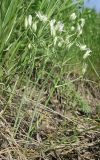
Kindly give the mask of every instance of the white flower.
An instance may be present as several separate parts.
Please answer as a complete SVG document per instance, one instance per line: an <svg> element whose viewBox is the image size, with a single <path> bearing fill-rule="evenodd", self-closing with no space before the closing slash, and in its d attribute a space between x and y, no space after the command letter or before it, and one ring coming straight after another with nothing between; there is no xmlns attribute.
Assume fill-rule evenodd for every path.
<svg viewBox="0 0 100 160"><path fill-rule="evenodd" d="M28 26L28 20L26 16L25 18L25 28L29 27Z"/></svg>
<svg viewBox="0 0 100 160"><path fill-rule="evenodd" d="M88 65L85 63L84 62L82 69L83 76L85 73L86 73Z"/></svg>
<svg viewBox="0 0 100 160"><path fill-rule="evenodd" d="M87 52L83 55L83 59L85 59L89 56L90 56L91 51L92 52L89 48L85 51Z"/></svg>
<svg viewBox="0 0 100 160"><path fill-rule="evenodd" d="M32 25L32 15L27 16L29 17L25 17L25 28L27 28L27 27Z"/></svg>
<svg viewBox="0 0 100 160"><path fill-rule="evenodd" d="M60 21L59 20L56 26L56 29L60 32L62 32L64 27L64 24Z"/></svg>
<svg viewBox="0 0 100 160"><path fill-rule="evenodd" d="M55 37L56 33L55 21L56 23L55 19L54 19L50 21L50 25L51 35Z"/></svg>
<svg viewBox="0 0 100 160"><path fill-rule="evenodd" d="M86 50L86 45L82 45L81 43L80 48L80 50Z"/></svg>
<svg viewBox="0 0 100 160"><path fill-rule="evenodd" d="M39 22L34 22L32 26L33 31L36 32L37 28L37 23Z"/></svg>
<svg viewBox="0 0 100 160"><path fill-rule="evenodd" d="M32 15L29 15L28 18L28 25L31 26L32 24Z"/></svg>
<svg viewBox="0 0 100 160"><path fill-rule="evenodd" d="M31 43L29 43L28 46L29 49L33 48L32 47Z"/></svg>
<svg viewBox="0 0 100 160"><path fill-rule="evenodd" d="M81 23L80 25L82 26L80 27L84 27L85 23L85 20L86 19L82 18L80 19Z"/></svg>
<svg viewBox="0 0 100 160"><path fill-rule="evenodd" d="M82 29L80 25L78 23L77 25L77 29L78 35L81 35L82 33Z"/></svg>
<svg viewBox="0 0 100 160"><path fill-rule="evenodd" d="M71 28L71 31L74 31L75 29L75 27L73 25Z"/></svg>
<svg viewBox="0 0 100 160"><path fill-rule="evenodd" d="M76 45L81 49L79 50L85 51L83 50L87 50L87 46L82 44L77 43Z"/></svg>
<svg viewBox="0 0 100 160"><path fill-rule="evenodd" d="M75 15L77 14L73 13L70 15L70 20L75 20L77 16Z"/></svg>
<svg viewBox="0 0 100 160"><path fill-rule="evenodd" d="M48 18L47 16L42 14L41 12L37 12L36 15L40 20L41 21L45 22L49 19Z"/></svg>

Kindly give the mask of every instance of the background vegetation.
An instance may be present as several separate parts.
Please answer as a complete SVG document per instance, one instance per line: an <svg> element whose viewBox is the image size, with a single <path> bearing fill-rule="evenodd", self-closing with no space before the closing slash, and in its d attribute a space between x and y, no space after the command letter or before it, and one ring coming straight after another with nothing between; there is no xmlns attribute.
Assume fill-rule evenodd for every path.
<svg viewBox="0 0 100 160"><path fill-rule="evenodd" d="M99 153L98 149L99 143L99 135L100 95L99 81L100 79L100 47L99 43L100 39L100 14L95 11L96 10L84 9L82 0L75 3L71 1L61 0L32 0L28 1L22 0L4 0L0 2L0 107L0 155L3 160L4 156L8 159L58 159L77 158L79 152L80 153L80 158L83 150L83 158L85 158L89 148L94 147L94 153L90 153L89 157L90 159L99 157ZM92 133L94 137L98 137L96 140L92 138ZM88 56L86 51L90 51ZM91 145L89 141L94 141ZM85 46L85 50L81 48Z"/></svg>

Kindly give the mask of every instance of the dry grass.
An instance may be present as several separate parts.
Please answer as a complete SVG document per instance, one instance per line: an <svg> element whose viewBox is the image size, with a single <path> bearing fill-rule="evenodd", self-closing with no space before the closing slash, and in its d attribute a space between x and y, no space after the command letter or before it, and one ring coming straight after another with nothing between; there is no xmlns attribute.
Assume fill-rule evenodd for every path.
<svg viewBox="0 0 100 160"><path fill-rule="evenodd" d="M72 106L68 103L72 100L69 98L73 98L68 95L66 104L64 107L64 100L65 94L63 98L61 94L57 95L62 97L61 104L58 97L54 94L49 100L48 106L45 106L44 103L48 96L48 91L43 91L42 89L41 95L37 104L37 100L39 95L39 90L32 90L32 96L30 100L30 95L27 87L27 94L24 100L16 125L15 126L16 116L21 100L23 96L23 89L18 89L16 94L13 95L12 101L8 104L5 102L3 96L1 99L0 126L0 149L1 147L0 156L1 159L10 159L10 160L14 159L18 159L22 160L27 159L38 160L43 159L48 160L57 159L76 159L80 157L80 159L95 159L100 156L99 149L100 142L99 137L100 139L99 120L99 114L96 113L96 107L97 101L100 97L93 97L90 91L89 87L83 87L85 91L89 91L87 97L90 97L91 105L94 99L95 105L93 103L92 113L88 116L77 107L75 107L79 105L76 100L76 106ZM5 104L8 105L6 111L3 114L2 110ZM85 82L78 83L80 87L86 86ZM31 129L29 133L29 129L30 123L33 118ZM83 96L86 95L81 88L81 92ZM97 90L100 91L96 88L94 94L95 94ZM75 85L77 89L77 84L75 84ZM65 108L66 105L69 108ZM95 106L95 111L93 110ZM91 83L90 84L91 87ZM34 118L33 117L34 114Z"/></svg>

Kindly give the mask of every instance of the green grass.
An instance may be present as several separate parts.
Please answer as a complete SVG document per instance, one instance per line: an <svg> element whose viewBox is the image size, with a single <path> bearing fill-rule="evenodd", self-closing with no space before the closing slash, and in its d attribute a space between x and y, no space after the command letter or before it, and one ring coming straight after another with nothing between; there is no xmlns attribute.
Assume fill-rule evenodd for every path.
<svg viewBox="0 0 100 160"><path fill-rule="evenodd" d="M40 146L34 146L36 147L33 155L40 153L42 157L44 153L54 150L57 146L75 142L78 140L78 132L77 128L78 118L76 115L77 110L82 110L85 114L90 116L92 110L90 105L86 99L76 90L75 85L89 81L93 81L95 84L100 78L99 64L100 58L99 53L100 49L99 40L100 30L99 32L100 16L94 10L84 9L80 12L79 7L82 3L80 1L75 4L71 1L61 0L32 0L28 1L22 0L2 0L0 7L0 58L0 94L1 102L0 117L6 119L10 125L11 132L13 135L13 142L12 146L19 147L18 152L15 148L14 153L10 151L9 156L17 155L23 159L26 159L21 155L20 150L26 156L25 152L28 151L28 142L29 144L33 137L34 144L35 142L34 138L37 134L37 140ZM40 133L37 132L42 127L47 127L43 130L48 130L47 139L41 142ZM71 129L72 131L72 136L66 138L65 134L66 126L70 129L70 123L72 123ZM77 26L81 27L81 19L85 18L85 24L82 28L82 34L79 33ZM91 51L90 56L84 59L83 57L88 47ZM33 20L25 26L25 18L27 22L30 14ZM14 141L18 135L23 143L18 142L19 146L17 146L17 142ZM70 118L66 116L69 111L75 112ZM77 16L75 20L71 20L71 16L74 12ZM55 19L53 31L49 24ZM80 49L82 44L87 46L85 51ZM41 12L43 20L36 15ZM49 132L50 125L54 132L53 133ZM59 122L59 115L63 119ZM83 90L84 86L80 86ZM45 126L41 126L43 122ZM61 106L61 113L59 112ZM56 131L52 128L56 128ZM56 119L58 122L55 123ZM85 70L83 74L83 69Z"/></svg>

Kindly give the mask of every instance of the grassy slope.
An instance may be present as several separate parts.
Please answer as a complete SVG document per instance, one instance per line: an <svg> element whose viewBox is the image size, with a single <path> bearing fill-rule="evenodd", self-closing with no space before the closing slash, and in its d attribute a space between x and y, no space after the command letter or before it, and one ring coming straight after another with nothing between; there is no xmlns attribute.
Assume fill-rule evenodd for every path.
<svg viewBox="0 0 100 160"><path fill-rule="evenodd" d="M85 144L85 153L90 146L98 145L98 142L91 138L89 139L93 140L93 145L88 143L89 138L84 137L88 135L91 137L91 129L95 137L99 136L98 125L99 115L93 116L91 112L99 112L99 93L98 84L95 82L88 82L87 77L94 81L93 75L99 80L99 52L100 48L99 43L99 16L94 11L84 10L82 14L78 9L79 4L74 5L69 1L53 1L55 0L30 1L4 0L1 5L0 34L0 76L1 80L0 85L0 103L1 107L0 112L0 145L1 149L0 154L1 158L6 157L10 159L18 158L21 159L40 159L38 158L45 159L65 159L78 154L73 152L78 152L78 146L80 143L80 148L83 150ZM62 33L57 32L58 42L62 41L61 37L65 40L61 46L55 45L54 47L54 38L51 36L50 31L49 21L55 18L57 21L61 20L65 26L65 31ZM70 28L74 26L76 27L81 17L85 17L86 23L83 30L83 34L81 36L77 36L76 29L73 33ZM91 56L84 61L83 58L83 52L76 46L76 42L84 44L91 48L92 52ZM29 15L30 13L33 18L33 22L37 22L38 25L35 33L30 26L25 30L24 22L25 17ZM37 10L48 16L48 22L44 23L40 21L36 16ZM84 63L90 64L88 66L87 74L83 75L81 70ZM77 15L77 19L74 21L70 21L70 16L74 11ZM68 35L72 35L69 40L71 42L67 44L66 37L68 38ZM90 117L81 117L81 114L87 115ZM95 149L98 157L98 149ZM31 44L31 48L28 48L29 44ZM69 44L72 44L71 48L69 48ZM97 107L97 111L92 108ZM72 148L70 148L70 144L72 144ZM76 146L76 150L74 150L74 146ZM92 154L91 152L90 159Z"/></svg>

